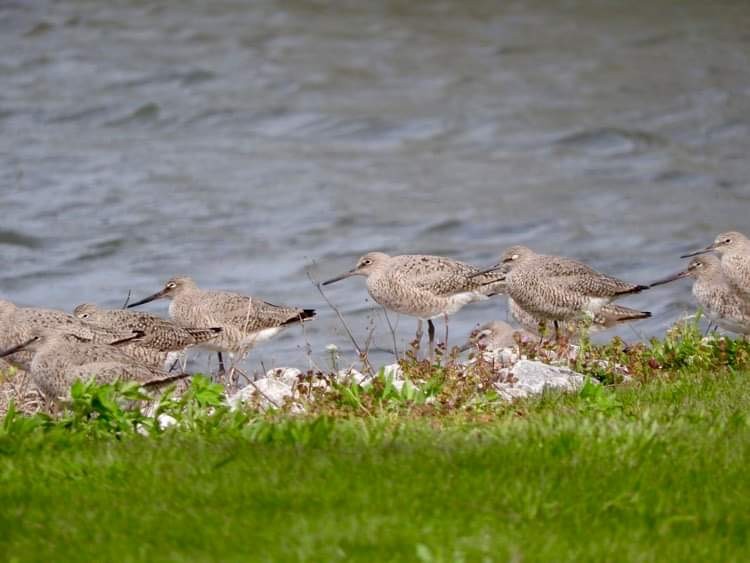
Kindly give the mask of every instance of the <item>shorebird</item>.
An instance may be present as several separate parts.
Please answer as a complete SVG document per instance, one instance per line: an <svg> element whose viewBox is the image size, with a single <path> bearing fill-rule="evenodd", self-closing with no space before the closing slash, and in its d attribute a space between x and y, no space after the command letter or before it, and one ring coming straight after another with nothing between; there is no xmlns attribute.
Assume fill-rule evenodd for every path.
<svg viewBox="0 0 750 563"><path fill-rule="evenodd" d="M747 296L750 295L750 240L742 233L731 231L717 236L712 244L701 250L682 255L681 258L687 258L715 251L721 258L721 269L727 282L733 286L741 293Z"/></svg>
<svg viewBox="0 0 750 563"><path fill-rule="evenodd" d="M127 306L131 308L162 298L170 299L169 313L172 320L182 327L215 327L223 329L216 337L205 342L201 346L218 352L220 373L225 373L222 352L243 355L254 346L273 337L288 326L313 318L316 314L314 309L305 309L274 305L253 297L231 292L199 289L190 277L174 277L166 282L165 286L159 292Z"/></svg>
<svg viewBox="0 0 750 563"><path fill-rule="evenodd" d="M471 348L481 348L491 351L517 346L518 340L536 339L536 335L524 329L518 329L503 321L491 321L483 325L472 331L466 344L459 349L463 352Z"/></svg>
<svg viewBox="0 0 750 563"><path fill-rule="evenodd" d="M369 295L387 310L418 318L416 340L420 344L423 334L423 320L428 322L430 354L434 352L435 329L432 319L443 317L445 324L445 344L447 350L448 316L457 312L466 305L474 301L483 300L503 291L502 275L480 274L479 269L465 263L439 256L425 255L402 255L392 256L379 252L371 252L359 258L354 269L325 281L321 285L328 285L352 276L365 276Z"/></svg>
<svg viewBox="0 0 750 563"><path fill-rule="evenodd" d="M184 328L169 320L143 312L120 309L103 309L89 303L78 305L73 312L74 316L89 325L110 330L140 332L144 335L131 343L124 344L121 349L141 362L169 370L186 348L202 344L216 337L223 330L219 327L207 328Z"/></svg>
<svg viewBox="0 0 750 563"><path fill-rule="evenodd" d="M590 331L595 332L612 328L628 321L645 319L652 317L650 312L633 309L612 303L602 305L600 310L593 316L589 315L583 322L569 321L560 326L561 330L567 333L576 333L583 327ZM529 313L519 306L513 299L509 297L508 305L511 316L527 331L538 336L543 332L539 330L545 327L546 321Z"/></svg>
<svg viewBox="0 0 750 563"><path fill-rule="evenodd" d="M10 348L28 340L34 331L48 329L58 329L78 336L85 339L103 343L112 342L133 336L133 332L125 331L114 331L88 326L80 320L60 310L29 307L20 307L7 300L0 300L0 349ZM9 362L27 371L31 363L32 355L29 351L20 350L7 358Z"/></svg>
<svg viewBox="0 0 750 563"><path fill-rule="evenodd" d="M652 283L650 287L661 285L686 277L694 278L692 293L709 319L720 327L735 333L746 335L750 334L750 300L735 287L726 280L722 263L718 258L712 255L696 256L691 260L686 269L661 280Z"/></svg>
<svg viewBox="0 0 750 563"><path fill-rule="evenodd" d="M620 297L642 291L648 286L629 283L599 272L579 261L569 258L537 254L527 247L519 245L508 248L502 256L501 262L482 273L505 272L506 292L513 301L526 312L540 320L553 322L557 340L560 336L559 327L561 322L579 320L583 314L588 314L595 318L605 305Z"/></svg>
<svg viewBox="0 0 750 563"><path fill-rule="evenodd" d="M46 398L54 401L67 397L71 385L77 380L93 379L98 383L111 383L119 379L138 382L147 387L159 387L190 376L184 373L171 374L135 361L132 357L113 346L94 343L77 335L48 329L35 329L30 339L20 344L0 352L0 357L5 357L23 351L33 353L30 370L32 380Z"/></svg>

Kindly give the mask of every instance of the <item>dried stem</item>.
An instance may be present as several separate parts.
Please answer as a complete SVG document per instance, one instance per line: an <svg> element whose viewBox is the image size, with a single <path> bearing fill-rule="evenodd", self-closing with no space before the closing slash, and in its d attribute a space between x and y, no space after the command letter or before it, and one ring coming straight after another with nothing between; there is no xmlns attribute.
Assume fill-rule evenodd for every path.
<svg viewBox="0 0 750 563"><path fill-rule="evenodd" d="M368 373L372 373L373 369L367 357L367 350L363 351L357 342L339 310L327 297L322 289L321 284L313 279L313 278L308 270L306 274L330 308L333 310L346 332L348 336L364 365Z"/></svg>

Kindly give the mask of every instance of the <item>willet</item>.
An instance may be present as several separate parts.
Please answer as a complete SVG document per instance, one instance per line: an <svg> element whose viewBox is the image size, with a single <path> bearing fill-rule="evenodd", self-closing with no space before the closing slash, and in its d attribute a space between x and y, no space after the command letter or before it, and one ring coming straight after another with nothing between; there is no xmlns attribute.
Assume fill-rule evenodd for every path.
<svg viewBox="0 0 750 563"><path fill-rule="evenodd" d="M710 252L716 252L721 258L721 269L727 282L744 295L750 295L750 240L742 233L731 231L719 235L715 238L714 242L704 249L683 255L681 258L687 258Z"/></svg>
<svg viewBox="0 0 750 563"><path fill-rule="evenodd" d="M737 288L726 280L722 263L718 258L712 255L694 257L686 269L659 281L652 283L651 287L668 283L681 278L690 277L694 279L692 293L709 319L720 327L735 333L746 335L750 334L750 299L745 295L740 293Z"/></svg>
<svg viewBox="0 0 750 563"><path fill-rule="evenodd" d="M132 357L113 346L93 343L76 335L48 329L44 330L35 329L30 339L18 345L0 352L0 358L24 351L33 353L30 369L32 381L49 400L57 400L68 395L70 387L75 381L92 379L99 383L111 383L119 379L138 382L145 386L158 388L163 385L188 377L188 374L172 374L137 362Z"/></svg>
<svg viewBox="0 0 750 563"><path fill-rule="evenodd" d="M354 269L326 281L321 285L327 285L352 276L365 276L369 295L387 310L418 318L416 341L421 344L424 319L428 324L430 355L434 352L435 329L432 319L442 316L445 322L445 345L447 350L448 316L456 312L469 303L487 298L503 291L502 275L480 274L479 269L465 263L439 256L425 255L402 255L392 256L379 252L371 252L359 258Z"/></svg>
<svg viewBox="0 0 750 563"><path fill-rule="evenodd" d="M169 320L143 312L118 309L103 309L91 304L80 304L74 310L72 314L86 324L111 330L142 332L143 336L132 343L123 345L121 349L141 362L169 370L176 360L180 358L186 348L198 345L214 338L223 330L219 327L209 328L184 328Z"/></svg>
<svg viewBox="0 0 750 563"><path fill-rule="evenodd" d="M132 336L133 332L123 331L112 331L89 326L73 316L59 310L29 307L20 307L7 300L0 300L0 349L10 348L28 340L34 331L49 329L58 329L85 339L103 343L108 343ZM31 363L32 353L22 350L6 358L13 364L27 371Z"/></svg>
<svg viewBox="0 0 750 563"><path fill-rule="evenodd" d="M491 321L480 326L471 333L466 344L461 347L461 351L465 351L471 348L481 348L490 351L499 350L505 348L513 347L517 345L518 340L536 339L536 335L524 329L518 329L503 321Z"/></svg>
<svg viewBox="0 0 750 563"><path fill-rule="evenodd" d="M651 317L651 313L646 311L640 311L613 303L602 305L600 310L592 316L590 315L578 321L568 321L560 325L560 330L570 334L577 334L584 328L589 331L594 332L608 329L633 320L640 320ZM544 328L546 321L529 313L519 306L513 299L509 297L508 305L511 316L527 331L538 336L540 335L540 328Z"/></svg>
<svg viewBox="0 0 750 563"><path fill-rule="evenodd" d="M500 263L483 273L498 271L505 273L506 292L524 311L541 320L554 322L556 339L560 337L559 322L579 320L584 313L596 317L603 307L619 297L643 291L647 286L629 283L599 272L585 264L576 260L557 256L541 255L524 246L519 245L511 247L504 252Z"/></svg>
<svg viewBox="0 0 750 563"><path fill-rule="evenodd" d="M224 372L222 352L242 355L258 344L271 338L290 325L302 322L315 316L315 310L274 305L253 297L231 292L206 290L199 289L190 277L176 277L168 280L163 289L152 295L129 305L130 308L163 298L170 299L169 313L172 320L182 327L217 327L223 330L214 338L204 342L201 346L218 352L219 356L220 372Z"/></svg>

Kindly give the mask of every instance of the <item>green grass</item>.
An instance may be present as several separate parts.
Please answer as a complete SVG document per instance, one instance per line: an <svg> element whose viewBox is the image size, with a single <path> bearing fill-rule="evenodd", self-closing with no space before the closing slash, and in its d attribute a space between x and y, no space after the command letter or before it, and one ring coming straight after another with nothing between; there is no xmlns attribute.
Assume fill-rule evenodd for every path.
<svg viewBox="0 0 750 563"><path fill-rule="evenodd" d="M384 410L369 416L299 418L198 412L186 429L138 435L127 429L134 422L107 415L87 420L82 410L59 424L10 416L0 432L0 558L8 560L227 561L746 561L750 555L750 418L750 375L725 369L719 372L685 373L614 391L589 385L575 396L550 395L478 416L413 417ZM78 389L79 396L103 410L107 402ZM203 386L203 406L212 404L209 387Z"/></svg>

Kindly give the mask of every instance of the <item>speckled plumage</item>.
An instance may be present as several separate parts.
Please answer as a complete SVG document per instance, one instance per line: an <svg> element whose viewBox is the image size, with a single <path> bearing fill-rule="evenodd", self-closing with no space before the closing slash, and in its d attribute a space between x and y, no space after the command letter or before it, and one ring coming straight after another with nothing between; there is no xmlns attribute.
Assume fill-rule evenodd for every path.
<svg viewBox="0 0 750 563"><path fill-rule="evenodd" d="M443 257L427 255L405 255L391 256L378 252L371 252L359 258L355 269L326 283L354 275L366 276L368 292L377 303L392 311L425 320L455 313L465 305L474 301L482 300L503 290L502 277L496 274L478 274L479 270L469 264Z"/></svg>
<svg viewBox="0 0 750 563"><path fill-rule="evenodd" d="M48 399L56 400L67 396L71 385L78 379L85 380L92 378L98 383L111 383L118 379L138 382L146 386L160 386L187 377L187 373L175 375L138 362L124 352L115 347L83 340L79 336L53 330L43 330L35 329L24 350L34 354L29 369L33 382Z"/></svg>
<svg viewBox="0 0 750 563"><path fill-rule="evenodd" d="M506 273L506 292L523 310L538 319L556 321L567 321L579 319L582 313L589 313L594 316L606 305L618 297L639 292L647 287L629 283L599 272L579 261L564 257L541 255L524 246L515 246L506 250L497 269Z"/></svg>
<svg viewBox="0 0 750 563"><path fill-rule="evenodd" d="M523 340L535 339L537 335L524 329L515 328L506 322L502 321L491 321L482 325L473 331L470 335L467 344L462 348L465 349L472 347L482 348L491 351L517 346L517 339Z"/></svg>
<svg viewBox="0 0 750 563"><path fill-rule="evenodd" d="M189 347L198 345L214 338L221 332L221 328L187 328L178 325L173 321L143 312L120 309L109 310L100 308L92 304L81 304L74 309L73 315L88 325L110 329L142 332L143 336L132 343L123 345L120 348L138 360L149 365L168 368L173 362L173 358Z"/></svg>
<svg viewBox="0 0 750 563"><path fill-rule="evenodd" d="M750 298L745 294L739 292L737 288L726 279L723 261L712 255L705 255L693 258L686 269L652 285L660 285L684 277L690 277L694 280L692 290L694 296L708 318L720 327L735 333L746 335L750 334Z"/></svg>
<svg viewBox="0 0 750 563"><path fill-rule="evenodd" d="M587 330L594 332L611 328L628 321L644 319L651 317L651 313L622 306L613 303L609 303L602 306L590 319ZM524 310L509 297L508 305L511 316L526 330L539 336L540 319ZM560 326L560 330L569 333L575 333L579 331L578 321L567 321Z"/></svg>
<svg viewBox="0 0 750 563"><path fill-rule="evenodd" d="M132 335L130 331L115 331L88 326L79 319L60 310L28 307L20 307L7 300L0 300L0 349L7 349L17 345L29 339L35 331L50 329L56 329L96 342L107 343L122 339ZM28 371L33 356L29 351L19 351L6 359Z"/></svg>
<svg viewBox="0 0 750 563"><path fill-rule="evenodd" d="M744 234L734 231L719 234L712 244L702 250L682 256L689 257L710 252L716 252L721 258L721 271L726 282L746 297L750 297L750 241Z"/></svg>
<svg viewBox="0 0 750 563"><path fill-rule="evenodd" d="M432 255L404 255L392 256L379 252L371 252L359 258L354 269L341 275L326 281L323 286L351 276L364 276L369 294L378 303L389 310L418 318L416 341L421 342L423 321L427 319L429 331L429 354L433 355L435 329L432 319L442 316L445 320L445 339L447 340L447 317L472 302L486 299L504 290L503 274L484 274L471 265L451 259Z"/></svg>
<svg viewBox="0 0 750 563"><path fill-rule="evenodd" d="M315 317L315 310L273 305L259 299L231 292L199 289L190 277L177 277L169 280L161 291L130 306L136 306L155 299L164 298L171 299L169 310L170 318L181 327L217 327L223 329L216 337L202 343L201 346L209 349L234 353L244 353L257 344L270 338L287 326Z"/></svg>

